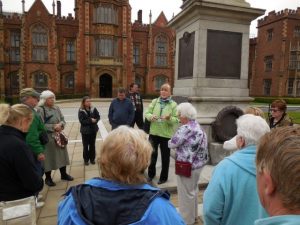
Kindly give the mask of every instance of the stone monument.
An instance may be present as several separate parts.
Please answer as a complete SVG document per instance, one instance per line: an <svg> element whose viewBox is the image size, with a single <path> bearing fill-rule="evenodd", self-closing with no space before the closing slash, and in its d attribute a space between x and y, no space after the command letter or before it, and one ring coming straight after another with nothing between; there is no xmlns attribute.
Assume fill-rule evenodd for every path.
<svg viewBox="0 0 300 225"><path fill-rule="evenodd" d="M233 105L243 109L254 99L249 97L248 80L249 36L249 30L251 21L264 14L265 10L253 8L248 3L243 0L183 0L182 11L178 14L169 22L169 26L176 30L176 45L175 74L173 96L183 96L196 107L198 114L198 122L205 128L209 138L210 143L214 142L211 133L211 125L220 110L226 106Z"/></svg>

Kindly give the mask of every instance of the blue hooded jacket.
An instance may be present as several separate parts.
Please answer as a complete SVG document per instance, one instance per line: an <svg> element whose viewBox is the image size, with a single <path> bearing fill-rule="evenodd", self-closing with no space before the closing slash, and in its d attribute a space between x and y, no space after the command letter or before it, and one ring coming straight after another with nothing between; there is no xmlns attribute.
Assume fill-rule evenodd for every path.
<svg viewBox="0 0 300 225"><path fill-rule="evenodd" d="M95 178L86 182L86 185L81 185L86 191L79 193L80 189L76 188L77 194L73 191L69 191L64 199L59 203L58 212L58 225L80 225L95 224L99 225L104 224L111 225L124 224L141 225L139 224L156 225L166 225L170 224L175 225L181 225L185 224L175 208L165 196L163 197L156 196L149 200L144 212L140 213L140 207L145 201L144 197L138 199L135 194L140 195L142 191L146 191L156 192L160 190L147 184L137 185L125 185L99 178ZM131 223L126 222L126 221L135 221ZM133 216L135 219L131 220Z"/></svg>
<svg viewBox="0 0 300 225"><path fill-rule="evenodd" d="M300 215L283 215L281 216L275 216L263 219L260 219L255 222L255 225L299 225L300 223Z"/></svg>
<svg viewBox="0 0 300 225"><path fill-rule="evenodd" d="M205 192L203 202L204 224L207 225L253 225L256 219L267 217L267 214L261 205L257 192L255 159L256 153L256 146L252 145L235 152L235 153L221 161L215 168L213 175Z"/></svg>

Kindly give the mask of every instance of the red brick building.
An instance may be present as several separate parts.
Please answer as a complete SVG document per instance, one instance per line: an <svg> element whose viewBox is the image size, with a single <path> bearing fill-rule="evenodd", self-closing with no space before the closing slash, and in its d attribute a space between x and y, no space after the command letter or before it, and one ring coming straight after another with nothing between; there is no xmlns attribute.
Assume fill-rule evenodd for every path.
<svg viewBox="0 0 300 225"><path fill-rule="evenodd" d="M52 89L57 95L79 95L88 94L93 97L110 97L115 96L118 87L128 87L131 82L140 83L142 92L149 94L156 93L160 85L167 81L173 84L175 32L167 27L167 20L163 13L152 24L152 16L149 15L150 24L143 24L141 11L139 11L138 20L131 24L131 7L128 0L114 0L110 1L104 0L91 1L83 0L75 0L75 18L70 13L67 17L61 16L61 2L57 1L52 7L51 14L41 0L36 0L27 12L25 12L25 1L22 1L23 13L7 13L3 11L4 6L0 0L0 93L1 97L17 95L20 89L26 87L32 87L38 90Z"/></svg>
<svg viewBox="0 0 300 225"><path fill-rule="evenodd" d="M249 63L250 93L251 96L300 96L300 7L295 10L286 9L279 12L272 11L262 19L258 21L258 33L257 38L250 41L250 59Z"/></svg>

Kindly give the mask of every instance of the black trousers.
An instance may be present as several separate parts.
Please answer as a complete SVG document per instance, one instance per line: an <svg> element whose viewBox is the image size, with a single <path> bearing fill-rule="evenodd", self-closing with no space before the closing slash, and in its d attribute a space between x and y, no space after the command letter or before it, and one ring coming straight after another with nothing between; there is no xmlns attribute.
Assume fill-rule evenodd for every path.
<svg viewBox="0 0 300 225"><path fill-rule="evenodd" d="M135 116L133 121L130 126L133 127L134 127L135 123L136 123L139 129L143 129L144 123L143 116L143 112L141 111L135 111Z"/></svg>
<svg viewBox="0 0 300 225"><path fill-rule="evenodd" d="M96 137L97 133L93 133L91 134L82 134L83 152L83 158L85 162L91 161L95 161L95 155L96 157L95 151L95 147Z"/></svg>
<svg viewBox="0 0 300 225"><path fill-rule="evenodd" d="M168 141L171 139L154 135L150 135L149 137L149 141L151 142L153 149L153 151L151 157L151 162L149 167L148 168L148 177L152 179L153 178L155 177L156 173L156 165L158 154L158 146L160 146L161 152L162 167L159 180L163 181L167 181L168 180L168 176L170 160L170 150L168 147Z"/></svg>

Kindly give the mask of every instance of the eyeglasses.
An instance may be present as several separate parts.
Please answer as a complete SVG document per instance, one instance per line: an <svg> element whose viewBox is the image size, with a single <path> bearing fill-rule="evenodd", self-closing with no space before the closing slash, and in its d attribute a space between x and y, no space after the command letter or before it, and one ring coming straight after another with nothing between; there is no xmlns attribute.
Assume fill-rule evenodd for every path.
<svg viewBox="0 0 300 225"><path fill-rule="evenodd" d="M275 113L282 110L277 109L271 109L271 112L275 112Z"/></svg>

